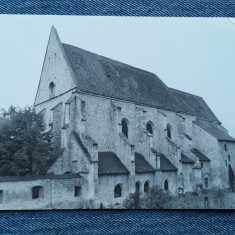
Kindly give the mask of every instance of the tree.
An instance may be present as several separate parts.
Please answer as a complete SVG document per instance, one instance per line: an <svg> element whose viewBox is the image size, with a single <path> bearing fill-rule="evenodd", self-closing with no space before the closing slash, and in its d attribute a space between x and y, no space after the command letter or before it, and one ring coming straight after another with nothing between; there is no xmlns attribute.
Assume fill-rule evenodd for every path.
<svg viewBox="0 0 235 235"><path fill-rule="evenodd" d="M53 148L54 144L51 140L52 137L51 132L44 133L46 128L43 118L42 114L37 114L33 108L29 107L22 109L18 109L12 106L11 106L8 111L3 110L0 115L0 176L4 176L13 175L44 174L47 165L59 154L60 150Z"/></svg>

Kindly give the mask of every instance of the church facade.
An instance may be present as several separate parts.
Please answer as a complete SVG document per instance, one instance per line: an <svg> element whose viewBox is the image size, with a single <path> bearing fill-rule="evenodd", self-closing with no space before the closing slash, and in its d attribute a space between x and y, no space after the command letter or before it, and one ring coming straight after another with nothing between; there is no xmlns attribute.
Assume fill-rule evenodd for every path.
<svg viewBox="0 0 235 235"><path fill-rule="evenodd" d="M121 204L129 194L137 191L144 193L154 186L158 186L175 194L194 191L204 188L231 188L233 183L229 177L229 171L233 171L235 164L235 139L230 136L219 120L201 97L170 88L163 83L155 74L124 64L61 42L55 28L52 27L34 105L36 111L44 116L48 131L51 130L54 138L65 151L48 168L47 175L33 186L38 187L36 194L43 193L45 198L58 201L53 207L51 202L44 204L51 208L78 208L80 204L84 208L98 208L101 203L106 207L117 203ZM57 193L50 196L44 195L50 189ZM54 183L50 186L49 181Z"/></svg>

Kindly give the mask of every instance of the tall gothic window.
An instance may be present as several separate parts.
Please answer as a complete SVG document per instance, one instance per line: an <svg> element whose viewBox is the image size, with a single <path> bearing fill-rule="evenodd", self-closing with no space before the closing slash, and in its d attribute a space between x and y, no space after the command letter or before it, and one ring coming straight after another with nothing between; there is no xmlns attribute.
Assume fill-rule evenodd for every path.
<svg viewBox="0 0 235 235"><path fill-rule="evenodd" d="M146 181L144 185L144 191L145 193L149 192L149 181Z"/></svg>
<svg viewBox="0 0 235 235"><path fill-rule="evenodd" d="M224 150L227 151L227 144L224 144Z"/></svg>
<svg viewBox="0 0 235 235"><path fill-rule="evenodd" d="M122 122L122 132L128 139L128 133L129 135L128 130L128 126L127 121L123 119Z"/></svg>
<svg viewBox="0 0 235 235"><path fill-rule="evenodd" d="M153 134L153 130L152 126L150 122L148 122L146 126L146 131L147 129L148 133Z"/></svg>
<svg viewBox="0 0 235 235"><path fill-rule="evenodd" d="M168 180L165 180L164 185L164 190L167 191L169 189Z"/></svg>
<svg viewBox="0 0 235 235"><path fill-rule="evenodd" d="M49 98L53 98L55 95L55 85L52 81L49 85Z"/></svg>
<svg viewBox="0 0 235 235"><path fill-rule="evenodd" d="M114 198L121 197L122 195L122 189L120 184L119 184L115 186L114 191Z"/></svg>
<svg viewBox="0 0 235 235"><path fill-rule="evenodd" d="M168 123L167 128L167 137L171 139L172 136L171 133L172 135L171 130L172 129L170 125Z"/></svg>
<svg viewBox="0 0 235 235"><path fill-rule="evenodd" d="M136 192L139 193L140 191L140 182L136 182Z"/></svg>

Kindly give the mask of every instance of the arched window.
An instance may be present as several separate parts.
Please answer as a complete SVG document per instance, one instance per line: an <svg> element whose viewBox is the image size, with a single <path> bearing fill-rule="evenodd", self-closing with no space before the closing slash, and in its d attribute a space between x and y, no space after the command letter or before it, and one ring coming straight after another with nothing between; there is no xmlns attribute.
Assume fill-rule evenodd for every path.
<svg viewBox="0 0 235 235"><path fill-rule="evenodd" d="M136 182L136 192L139 193L140 191L140 182Z"/></svg>
<svg viewBox="0 0 235 235"><path fill-rule="evenodd" d="M230 155L228 155L228 160L230 163L231 160Z"/></svg>
<svg viewBox="0 0 235 235"><path fill-rule="evenodd" d="M43 197L43 186L36 186L32 187L32 199L44 198Z"/></svg>
<svg viewBox="0 0 235 235"><path fill-rule="evenodd" d="M53 98L55 95L55 85L52 81L49 85L49 98Z"/></svg>
<svg viewBox="0 0 235 235"><path fill-rule="evenodd" d="M122 196L122 189L120 184L119 184L115 186L114 191L114 198L117 198Z"/></svg>
<svg viewBox="0 0 235 235"><path fill-rule="evenodd" d="M165 180L164 185L164 190L167 191L169 189L168 180Z"/></svg>
<svg viewBox="0 0 235 235"><path fill-rule="evenodd" d="M145 193L149 192L149 181L146 181L144 185L144 191Z"/></svg>
<svg viewBox="0 0 235 235"><path fill-rule="evenodd" d="M172 130L172 129L170 125L168 123L167 128L167 137L171 139L172 135L171 136L172 132L171 134Z"/></svg>
<svg viewBox="0 0 235 235"><path fill-rule="evenodd" d="M128 124L127 120L123 119L122 122L122 132L128 139L128 133L129 135L128 130Z"/></svg>
<svg viewBox="0 0 235 235"><path fill-rule="evenodd" d="M149 134L153 134L153 128L151 123L149 121L146 126L146 130L147 130Z"/></svg>
<svg viewBox="0 0 235 235"><path fill-rule="evenodd" d="M224 150L227 151L227 144L224 144Z"/></svg>

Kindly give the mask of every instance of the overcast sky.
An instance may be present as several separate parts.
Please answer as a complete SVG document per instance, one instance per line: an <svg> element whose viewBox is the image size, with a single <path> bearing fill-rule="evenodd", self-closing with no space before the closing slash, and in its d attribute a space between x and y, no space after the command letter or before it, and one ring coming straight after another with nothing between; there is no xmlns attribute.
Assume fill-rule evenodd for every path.
<svg viewBox="0 0 235 235"><path fill-rule="evenodd" d="M170 87L198 95L203 97L216 115L231 134L235 137L235 107L234 103L235 99L235 19L215 18L179 18L127 17L101 17L79 16L20 16L0 15L0 108L7 108L11 105L22 107L33 104L39 80L51 26L55 26L62 42L74 45L82 48L157 74L164 83Z"/></svg>

